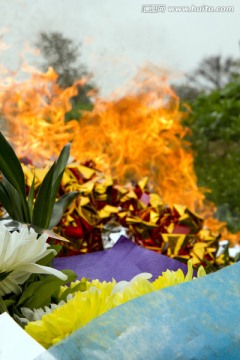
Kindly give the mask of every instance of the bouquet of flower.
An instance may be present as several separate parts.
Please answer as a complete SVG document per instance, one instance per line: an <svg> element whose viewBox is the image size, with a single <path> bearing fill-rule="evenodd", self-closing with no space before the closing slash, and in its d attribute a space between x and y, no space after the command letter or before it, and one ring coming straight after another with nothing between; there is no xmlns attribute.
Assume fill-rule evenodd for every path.
<svg viewBox="0 0 240 360"><path fill-rule="evenodd" d="M27 186L21 165L13 150L1 133L0 135L0 168L2 175L2 180L0 184L0 201L6 211L0 223L0 313L8 312L25 330L30 335L46 348L53 346L74 332L106 312L143 295L154 293L177 284L189 282L195 277L201 277L206 274L204 268L200 265L196 274L193 268L193 260L188 258L187 266L164 256L145 249L141 249L136 245L132 244L140 253L134 255L134 249L128 249L128 245L124 245L125 252L121 252L119 245L114 247L117 252L126 259L128 252L137 259L137 267L141 263L140 259L143 253L145 257L144 265L146 270L150 263L160 264L165 262L164 270L153 276L153 272L140 271L129 279L110 280L82 277L79 271L75 273L77 266L71 266L72 270L62 270L62 266L58 264L58 269L53 266L54 259L61 249L61 245L54 243L57 241L63 243L68 240L51 230L55 226L62 221L64 212L71 207L72 202L80 193L83 200L82 207L89 195L88 205L92 207L92 190L88 193L89 185L87 181L77 189L73 189L59 196L59 189L67 163L69 154L69 145L64 147L59 157L46 174L36 194L34 175L31 185ZM187 228L192 221L199 231L201 222L198 217L181 207L163 208L159 198L146 192L144 184L139 183L136 188L140 196L136 196L136 191L122 190L122 210L116 207L116 211L109 205L105 203L105 192L102 192L101 207L97 212L101 219L109 219L113 213L123 220L122 225L128 224L136 238L136 242L141 243L141 230L138 225L142 223L148 231L162 227L181 226ZM168 238L169 248L176 255L177 248L182 249L178 244L172 246ZM107 270L111 277L111 267L116 259L110 255L111 263ZM97 253L99 269L105 265ZM148 196L152 200L150 209L144 199ZM109 189L116 194L117 185ZM67 263L73 265L76 258L74 257ZM77 260L80 264L82 258L77 255ZM94 189L95 180L90 177ZM105 255L104 251L100 251L101 255ZM67 235L66 229L62 234ZM81 214L85 213L80 209Z"/></svg>

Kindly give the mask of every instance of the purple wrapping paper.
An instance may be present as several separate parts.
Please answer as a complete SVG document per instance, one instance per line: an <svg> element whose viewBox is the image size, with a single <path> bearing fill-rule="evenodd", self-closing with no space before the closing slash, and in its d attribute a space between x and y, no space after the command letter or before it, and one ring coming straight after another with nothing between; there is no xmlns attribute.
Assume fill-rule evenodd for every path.
<svg viewBox="0 0 240 360"><path fill-rule="evenodd" d="M148 272L153 275L152 280L156 279L161 274L168 269L174 271L180 268L186 274L187 270L187 266L184 264L168 257L141 247L131 242L128 238L121 236L116 244L111 249L87 254L68 257L56 258L54 261L55 268L60 270L69 269L75 271L79 279L83 277L91 279L98 279L101 281L111 281L113 277L117 281L125 280L129 281L136 275L143 272Z"/></svg>

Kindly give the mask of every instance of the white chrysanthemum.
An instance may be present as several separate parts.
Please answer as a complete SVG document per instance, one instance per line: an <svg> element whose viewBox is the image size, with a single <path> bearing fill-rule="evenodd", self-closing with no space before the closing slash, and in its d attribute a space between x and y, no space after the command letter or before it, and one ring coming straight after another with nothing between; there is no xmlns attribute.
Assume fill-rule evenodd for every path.
<svg viewBox="0 0 240 360"><path fill-rule="evenodd" d="M148 273L141 273L132 278L132 280L128 282L129 281L121 281L117 283L114 287L112 291L112 294L115 294L119 292L123 292L126 289L131 287L133 283L139 279L143 279L147 280L151 278L152 278L152 274Z"/></svg>
<svg viewBox="0 0 240 360"><path fill-rule="evenodd" d="M21 308L21 311L24 317L24 318L19 317L15 315L16 318L23 324L27 324L28 322L37 321L42 319L43 315L49 314L51 313L58 308L66 304L67 301L71 300L73 297L72 293L67 295L66 302L62 299L58 304L54 304L52 303L48 306L43 307L45 308L40 308L31 310L31 309L24 307Z"/></svg>
<svg viewBox="0 0 240 360"><path fill-rule="evenodd" d="M53 268L37 264L35 263L50 253L56 251L52 249L48 249L50 245L46 241L48 237L47 235L43 234L37 239L38 234L32 229L30 231L26 228L22 229L18 232L17 231L10 233L4 225L0 223L0 279L3 278L5 273L10 273L2 281L0 280L0 296L2 296L11 293L19 294L21 291L20 285L24 283L29 278L32 273L49 274L54 275L63 280L67 280L67 276L61 272Z"/></svg>

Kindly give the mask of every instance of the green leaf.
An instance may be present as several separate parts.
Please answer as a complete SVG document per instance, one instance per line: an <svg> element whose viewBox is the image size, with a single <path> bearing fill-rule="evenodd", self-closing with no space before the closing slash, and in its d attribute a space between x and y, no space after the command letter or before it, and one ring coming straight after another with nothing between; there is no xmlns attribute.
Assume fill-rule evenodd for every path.
<svg viewBox="0 0 240 360"><path fill-rule="evenodd" d="M80 194L80 192L74 191L75 192L70 192L66 194L59 198L57 202L55 202L49 226L50 230L51 229L59 223L65 211L76 197Z"/></svg>
<svg viewBox="0 0 240 360"><path fill-rule="evenodd" d="M56 162L56 163L53 180L54 185L59 182L59 184L57 187L57 191L60 184L59 177L59 175L63 174L64 171L66 167L70 152L70 144L68 144L64 146Z"/></svg>
<svg viewBox="0 0 240 360"><path fill-rule="evenodd" d="M7 308L15 304L16 304L16 300L14 299L5 299L4 301L6 308Z"/></svg>
<svg viewBox="0 0 240 360"><path fill-rule="evenodd" d="M0 170L3 174L22 197L26 197L25 187L25 183L24 174L20 163L14 151L1 132L0 133Z"/></svg>
<svg viewBox="0 0 240 360"><path fill-rule="evenodd" d="M65 145L60 154L60 155L55 164L54 172L53 177L52 190L51 197L50 201L52 205L52 210L54 205L54 204L57 194L62 178L64 172L66 167L70 152L70 144L66 144L68 145Z"/></svg>
<svg viewBox="0 0 240 360"><path fill-rule="evenodd" d="M56 252L56 254L53 253L52 252L47 255L43 258L38 261L37 264L46 266L47 265L51 263L51 262L60 251L62 248L62 246L60 245L52 245L47 249L54 249Z"/></svg>
<svg viewBox="0 0 240 360"><path fill-rule="evenodd" d="M82 291L80 292L86 291L86 281L82 281L78 283L78 284L71 288L70 287L66 289L58 300L60 302L62 300L66 301L66 299L69 294L73 294L78 291Z"/></svg>
<svg viewBox="0 0 240 360"><path fill-rule="evenodd" d="M25 221L30 222L28 205L26 201L26 195L25 180L23 171L20 163L14 151L1 132L0 133L0 170L4 176L9 182L16 190L21 200L22 211L24 215L21 216L27 220ZM15 206L15 203L13 203L12 206Z"/></svg>
<svg viewBox="0 0 240 360"><path fill-rule="evenodd" d="M3 206L12 218L12 214L14 214L14 207L12 206L11 205L10 199L8 195L8 193L4 184L0 181L0 202L1 202Z"/></svg>
<svg viewBox="0 0 240 360"><path fill-rule="evenodd" d="M18 306L25 306L31 309L36 308L36 309L44 306L48 306L54 293L59 290L61 286L69 282L73 281L77 278L76 274L69 270L61 271L69 277L65 282L59 279L54 276L45 276L42 280L35 282L31 283L23 292L21 298L19 299Z"/></svg>
<svg viewBox="0 0 240 360"><path fill-rule="evenodd" d="M6 305L1 296L0 297L0 314L4 313L5 312L9 313L8 312Z"/></svg>
<svg viewBox="0 0 240 360"><path fill-rule="evenodd" d="M55 201L60 184L68 159L70 150L70 144L67 144L62 150L58 159L52 166L46 175L39 189L36 200L34 208L33 213L32 223L35 225L45 229L49 228L50 222Z"/></svg>
<svg viewBox="0 0 240 360"><path fill-rule="evenodd" d="M21 197L17 191L5 177L3 177L3 184L5 187L6 191L8 195L10 207L11 207L10 214L9 214L13 220L18 220L16 221L24 222L28 220L26 218L25 220L25 215L23 209Z"/></svg>
<svg viewBox="0 0 240 360"><path fill-rule="evenodd" d="M32 224L44 229L47 229L51 218L53 204L51 202L53 176L54 172L55 163L54 163L46 175L39 189L35 203L32 219Z"/></svg>
<svg viewBox="0 0 240 360"><path fill-rule="evenodd" d="M33 179L29 192L28 197L28 205L29 207L30 217L32 220L33 208L34 197L35 183L35 173Z"/></svg>

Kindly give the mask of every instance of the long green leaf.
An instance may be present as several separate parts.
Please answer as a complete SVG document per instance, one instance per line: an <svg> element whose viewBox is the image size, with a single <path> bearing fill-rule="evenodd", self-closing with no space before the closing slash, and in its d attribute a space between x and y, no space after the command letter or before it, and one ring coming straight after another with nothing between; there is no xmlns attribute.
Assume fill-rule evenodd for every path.
<svg viewBox="0 0 240 360"><path fill-rule="evenodd" d="M68 144L64 146L60 154L58 159L56 160L55 165L53 177L52 190L51 198L50 200L52 204L54 204L57 194L62 178L64 172L66 167L70 152L70 144Z"/></svg>
<svg viewBox="0 0 240 360"><path fill-rule="evenodd" d="M11 205L10 199L8 195L8 193L6 189L4 184L0 181L0 202L5 209L11 217L14 213L14 207L12 206Z"/></svg>
<svg viewBox="0 0 240 360"><path fill-rule="evenodd" d="M70 144L67 144L62 150L58 159L52 166L46 175L39 189L34 208L33 212L32 223L35 225L45 229L49 228L49 226L55 201L60 184L68 159L70 151Z"/></svg>
<svg viewBox="0 0 240 360"><path fill-rule="evenodd" d="M30 220L32 220L33 208L34 197L35 183L35 173L33 179L29 192L28 197L28 203L30 215Z"/></svg>
<svg viewBox="0 0 240 360"><path fill-rule="evenodd" d="M20 194L25 195L25 185L24 174L20 163L14 151L1 132L0 133L0 170L9 181L19 193Z"/></svg>
<svg viewBox="0 0 240 360"><path fill-rule="evenodd" d="M5 186L6 191L8 195L10 201L11 211L11 215L10 215L13 220L18 220L16 221L24 222L28 221L25 217L25 212L24 214L22 200L18 192L17 191L8 180L4 176L3 181L3 183Z"/></svg>
<svg viewBox="0 0 240 360"><path fill-rule="evenodd" d="M59 157L56 162L53 176L52 191L51 195L50 202L52 206L52 211L55 201L59 188L62 178L64 172L66 167L70 152L70 144L67 144L62 150Z"/></svg>
<svg viewBox="0 0 240 360"><path fill-rule="evenodd" d="M66 194L59 198L57 202L55 202L49 226L50 230L51 229L59 223L65 211L76 197L81 193L77 191L73 191L75 192L70 192Z"/></svg>
<svg viewBox="0 0 240 360"><path fill-rule="evenodd" d="M60 184L59 179L59 175L63 173L66 167L68 159L69 159L70 151L70 144L68 144L64 146L56 162L54 174L53 181L54 184L59 182L59 185L57 186L58 188Z"/></svg>
<svg viewBox="0 0 240 360"><path fill-rule="evenodd" d="M14 187L18 193L22 201L24 216L29 220L28 206L26 200L26 194L24 174L20 163L13 149L0 131L0 170L10 183Z"/></svg>
<svg viewBox="0 0 240 360"><path fill-rule="evenodd" d="M44 229L47 229L49 225L53 206L51 198L52 196L52 186L55 163L54 163L46 175L39 189L35 203L33 213L32 220L32 224Z"/></svg>

